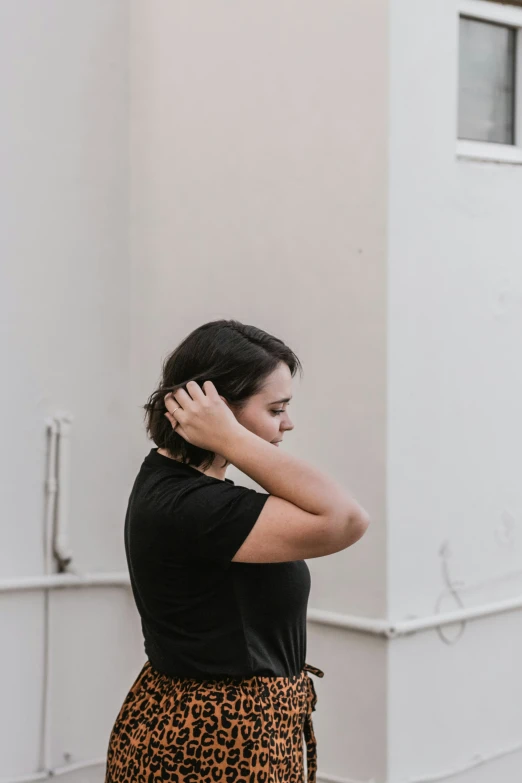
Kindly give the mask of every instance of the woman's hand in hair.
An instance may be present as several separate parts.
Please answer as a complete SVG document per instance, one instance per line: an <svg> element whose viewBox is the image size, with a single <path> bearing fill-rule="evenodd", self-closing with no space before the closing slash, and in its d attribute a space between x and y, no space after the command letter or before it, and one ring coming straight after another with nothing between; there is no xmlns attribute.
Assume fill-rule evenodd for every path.
<svg viewBox="0 0 522 783"><path fill-rule="evenodd" d="M219 395L215 386L211 381L205 381L202 387L195 381L189 381L186 385L186 390L181 388L172 393L167 394L164 399L167 410L166 416L172 424L174 430L190 443L198 447L219 453L220 446L233 435L241 426L225 399Z"/></svg>

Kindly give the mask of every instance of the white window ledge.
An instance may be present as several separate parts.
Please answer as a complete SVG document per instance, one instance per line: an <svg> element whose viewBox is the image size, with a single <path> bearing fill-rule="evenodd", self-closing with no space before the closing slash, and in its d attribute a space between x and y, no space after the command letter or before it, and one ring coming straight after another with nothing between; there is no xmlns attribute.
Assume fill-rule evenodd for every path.
<svg viewBox="0 0 522 783"><path fill-rule="evenodd" d="M471 17L513 26L518 27L522 26L522 8L509 5L501 5L497 3L487 2L487 0L460 0L459 5L459 10L461 14Z"/></svg>
<svg viewBox="0 0 522 783"><path fill-rule="evenodd" d="M465 140L458 140L457 145L457 158L462 159L503 163L522 164L522 147L518 146L503 144Z"/></svg>

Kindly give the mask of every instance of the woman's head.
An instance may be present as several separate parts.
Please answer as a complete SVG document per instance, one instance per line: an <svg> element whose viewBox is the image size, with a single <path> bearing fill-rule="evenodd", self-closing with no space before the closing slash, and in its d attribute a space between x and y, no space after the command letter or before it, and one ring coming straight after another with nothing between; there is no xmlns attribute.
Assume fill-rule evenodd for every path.
<svg viewBox="0 0 522 783"><path fill-rule="evenodd" d="M194 380L201 386L207 380L212 381L220 395L224 397L240 423L248 429L268 441L274 442L283 438L285 431L294 428L287 410L292 393L291 381L298 369L302 376L302 365L292 350L279 339L258 328L233 320L219 320L204 324L190 333L165 360L159 385L144 406L147 434L156 444L184 462L206 470L212 463L216 454L189 443L173 429L165 414L164 396Z"/></svg>

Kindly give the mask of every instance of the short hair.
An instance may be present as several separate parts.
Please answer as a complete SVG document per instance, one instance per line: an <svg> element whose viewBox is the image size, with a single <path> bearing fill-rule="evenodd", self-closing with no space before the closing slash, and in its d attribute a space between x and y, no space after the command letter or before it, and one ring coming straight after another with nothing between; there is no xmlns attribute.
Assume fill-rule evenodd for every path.
<svg viewBox="0 0 522 783"><path fill-rule="evenodd" d="M210 468L216 453L191 444L175 431L165 414L167 410L164 399L166 394L184 388L189 381L196 381L201 387L205 381L212 381L220 395L239 412L246 404L248 399L261 391L269 375L283 362L288 366L293 378L298 370L302 378L303 369L300 361L294 352L280 339L254 326L237 321L223 319L206 323L192 331L168 356L164 361L159 385L144 405L147 435L156 443L157 447L165 449L185 463L203 469Z"/></svg>

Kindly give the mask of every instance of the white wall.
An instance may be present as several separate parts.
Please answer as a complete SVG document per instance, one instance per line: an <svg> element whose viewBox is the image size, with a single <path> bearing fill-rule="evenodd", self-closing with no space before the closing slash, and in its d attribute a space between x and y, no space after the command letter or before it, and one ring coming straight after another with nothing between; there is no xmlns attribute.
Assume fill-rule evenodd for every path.
<svg viewBox="0 0 522 783"><path fill-rule="evenodd" d="M383 617L386 613L385 504L386 339L387 25L385 0L267 1L261 3L152 0L133 3L131 45L132 83L131 127L132 381L134 452L144 454L153 444L144 440L140 406L155 387L162 360L192 328L217 317L237 318L277 334L297 352L304 365L303 383L296 379L292 406L295 428L285 447L325 468L346 484L368 509L375 522L362 543L347 552L309 562L312 573L311 607ZM320 705L315 718L322 772L363 777L385 772L385 642L310 626L308 662L325 670L325 679L317 682ZM341 692L339 676L354 687Z"/></svg>
<svg viewBox="0 0 522 783"><path fill-rule="evenodd" d="M129 308L128 207L129 148L128 4L123 0L4 0L0 5L0 91L2 102L0 129L1 290L1 350L3 377L0 408L4 445L0 458L2 523L0 530L0 578L42 575L45 461L45 418L63 410L73 414L70 519L74 566L81 571L110 571L124 568L122 521L135 465L129 451ZM116 588L51 594L51 636L52 764L63 764L67 751L73 762L105 754L109 730L143 654L130 595ZM33 592L0 594L2 641L0 648L0 779L31 774L38 764L43 654L43 595Z"/></svg>
<svg viewBox="0 0 522 783"><path fill-rule="evenodd" d="M142 407L158 379L162 359L189 331L207 320L228 316L259 325L285 339L305 364L304 380L295 380L294 429L286 447L332 472L360 498L374 520L362 543L344 553L311 562L311 608L397 621L455 608L443 576L458 581L460 598L467 607L520 594L522 510L519 475L521 372L515 361L521 326L522 276L516 230L522 186L521 167L456 161L457 33L455 0L391 2L390 21L385 0L196 3L59 0L6 0L0 6L0 87L5 103L0 127L2 234L2 354L9 383L2 384L4 427L2 506L7 521L0 531L1 578L43 573L42 543L45 418L61 409L73 413L71 539L79 571L124 569L122 526L130 485L147 450ZM468 623L460 638L448 627L446 645L434 630L392 641L309 623L309 662L325 670L315 717L321 775L389 783L441 780L479 755L494 755L521 741L522 719L518 671L522 642L516 613ZM52 594L52 764L103 756L115 714L143 660L141 636L130 592L99 590ZM2 691L9 710L0 710L0 779L29 773L37 764L42 665L42 601L38 594L0 595ZM521 755L511 754L452 777L458 783L517 780ZM249 485L250 480L233 470L230 476Z"/></svg>
<svg viewBox="0 0 522 783"><path fill-rule="evenodd" d="M389 248L388 343L389 352L388 509L388 590L390 618L394 621L458 608L444 581L445 563L451 580L462 582L459 594L465 607L522 594L522 498L520 472L522 365L517 361L522 331L522 256L519 227L522 198L522 167L456 160L457 94L457 6L455 0L402 0L391 5ZM521 741L522 731L522 693L519 671L522 643L519 612L473 622L453 645L444 644L435 631L395 641L390 645L388 734L390 751L389 783L415 779L467 766L475 755L497 754ZM483 783L518 780L522 756L519 752L452 778L457 783ZM446 629L453 640L459 628Z"/></svg>
<svg viewBox="0 0 522 783"><path fill-rule="evenodd" d="M3 578L42 574L46 417L66 410L73 415L70 534L77 571L115 571L125 567L121 527L131 483L147 449L141 408L157 379L162 358L193 327L216 316L236 317L277 333L297 351L306 369L305 383L296 391L292 448L330 470L358 496L377 521L361 547L312 565L314 606L385 615L384 469L385 373L386 22L384 1L311 3L215 4L156 2L134 4L130 60L133 90L129 116L129 4L119 0L5 1L0 8L0 86L4 101L0 143L2 157L1 206L7 229L2 238L2 354L9 384L2 384L4 431L10 449L4 449L0 572ZM129 592L99 589L51 593L51 766L103 757L113 719L144 658L137 614ZM28 775L38 767L43 669L43 595L34 592L1 594L3 701L10 708L0 711L0 778ZM373 677L375 697L362 722L384 737L384 645L336 631L329 637L312 627L308 660L325 669L324 700L333 699L333 709L315 718L319 737L334 736L323 762L333 768L384 769L384 750L356 740L362 716L355 700L340 698L335 677L349 657L354 685ZM333 713L351 738L329 731ZM102 779L102 768L80 773L82 781ZM359 705L368 689L359 685Z"/></svg>

